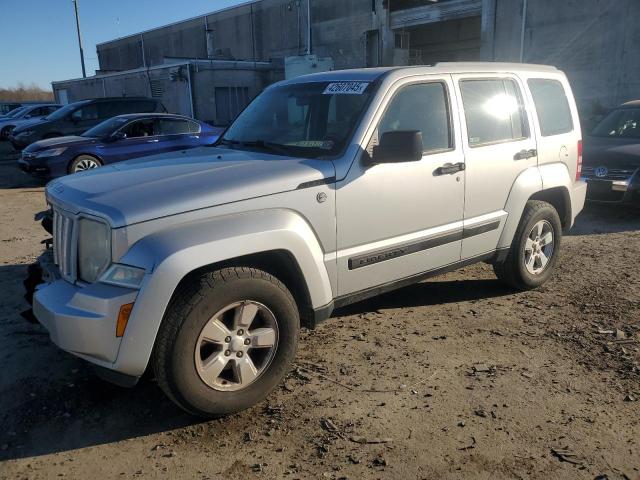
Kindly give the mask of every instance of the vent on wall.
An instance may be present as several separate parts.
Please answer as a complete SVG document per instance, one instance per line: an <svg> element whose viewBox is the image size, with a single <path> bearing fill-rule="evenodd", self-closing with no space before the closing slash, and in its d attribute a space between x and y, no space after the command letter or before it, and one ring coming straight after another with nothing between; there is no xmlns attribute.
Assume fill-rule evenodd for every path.
<svg viewBox="0 0 640 480"><path fill-rule="evenodd" d="M162 80L150 80L151 96L155 98L160 98L163 96L164 92L163 84Z"/></svg>

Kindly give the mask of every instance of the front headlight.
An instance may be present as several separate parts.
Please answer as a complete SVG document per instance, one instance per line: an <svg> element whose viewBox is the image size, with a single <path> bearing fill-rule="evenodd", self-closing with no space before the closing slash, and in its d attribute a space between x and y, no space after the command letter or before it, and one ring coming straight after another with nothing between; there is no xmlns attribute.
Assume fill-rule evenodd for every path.
<svg viewBox="0 0 640 480"><path fill-rule="evenodd" d="M111 232L109 226L102 222L84 218L79 219L78 240L78 262L79 278L84 281L90 283L95 282L103 271L108 267L111 261Z"/></svg>
<svg viewBox="0 0 640 480"><path fill-rule="evenodd" d="M16 136L29 136L33 135L34 131L32 130L26 130L24 131L15 133Z"/></svg>
<svg viewBox="0 0 640 480"><path fill-rule="evenodd" d="M35 153L35 158L48 157L57 156L61 154L65 151L66 151L68 147L57 147L59 148L54 148L40 151L40 152Z"/></svg>

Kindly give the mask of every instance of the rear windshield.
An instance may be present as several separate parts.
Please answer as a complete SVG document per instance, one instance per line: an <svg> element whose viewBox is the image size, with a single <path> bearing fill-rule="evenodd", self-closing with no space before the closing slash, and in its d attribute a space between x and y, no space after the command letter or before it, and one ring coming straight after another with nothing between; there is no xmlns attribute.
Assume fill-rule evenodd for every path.
<svg viewBox="0 0 640 480"><path fill-rule="evenodd" d="M640 108L624 108L611 111L596 127L592 132L592 136L603 137L632 138L636 139L640 138Z"/></svg>

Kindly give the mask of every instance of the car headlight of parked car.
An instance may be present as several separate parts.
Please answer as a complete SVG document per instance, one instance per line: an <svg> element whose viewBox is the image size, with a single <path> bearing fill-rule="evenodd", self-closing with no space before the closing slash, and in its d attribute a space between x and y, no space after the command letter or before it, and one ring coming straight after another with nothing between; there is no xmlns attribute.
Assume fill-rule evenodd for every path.
<svg viewBox="0 0 640 480"><path fill-rule="evenodd" d="M57 147L59 148L54 148L40 151L40 152L35 153L35 158L49 157L61 155L63 152L67 150L67 147Z"/></svg>
<svg viewBox="0 0 640 480"><path fill-rule="evenodd" d="M34 134L34 130L24 130L26 131L17 132L16 131L15 136L21 136L26 137L30 136Z"/></svg>
<svg viewBox="0 0 640 480"><path fill-rule="evenodd" d="M109 265L111 261L111 231L109 226L103 222L84 218L79 219L78 238L78 262L79 278L85 282L92 283L96 281Z"/></svg>

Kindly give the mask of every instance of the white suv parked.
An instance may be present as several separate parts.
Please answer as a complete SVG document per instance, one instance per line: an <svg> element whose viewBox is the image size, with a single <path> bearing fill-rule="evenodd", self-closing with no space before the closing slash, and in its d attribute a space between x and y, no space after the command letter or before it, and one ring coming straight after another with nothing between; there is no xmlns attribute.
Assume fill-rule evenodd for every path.
<svg viewBox="0 0 640 480"><path fill-rule="evenodd" d="M295 355L299 327L312 327L332 314L333 309L477 261L491 262L499 278L520 291L537 287L550 277L558 258L562 230L570 228L584 204L586 184L580 181L581 135L575 103L565 75L553 67L494 63L456 63L421 67L401 67L339 71L304 76L270 86L246 108L215 146L165 155L154 160L130 161L67 177L47 185L47 199L53 210L53 249L40 259L43 281L34 292L34 313L58 346L95 364L102 375L120 384L133 384L151 366L163 391L182 408L196 415L215 416L242 410L263 399L285 376Z"/></svg>

